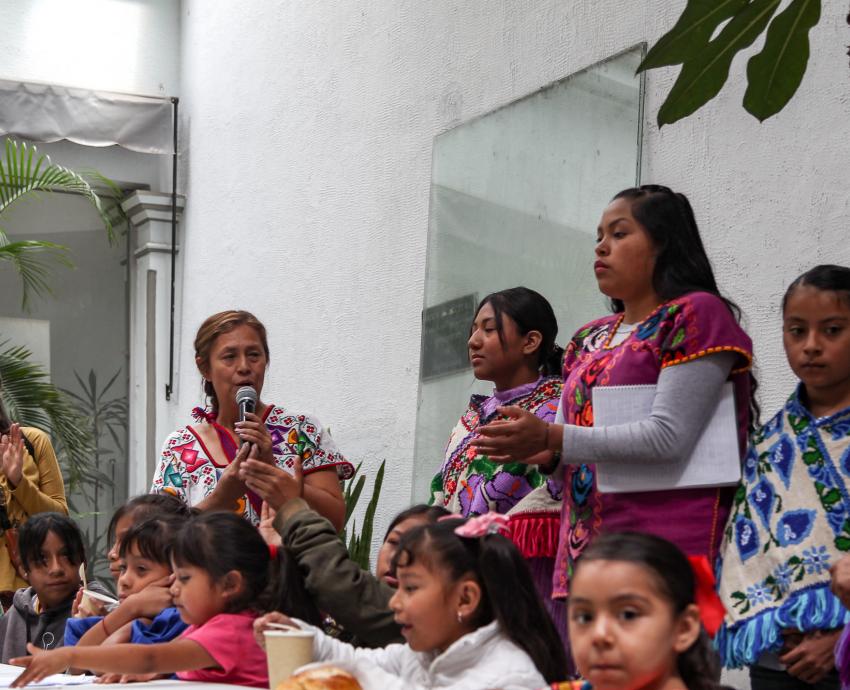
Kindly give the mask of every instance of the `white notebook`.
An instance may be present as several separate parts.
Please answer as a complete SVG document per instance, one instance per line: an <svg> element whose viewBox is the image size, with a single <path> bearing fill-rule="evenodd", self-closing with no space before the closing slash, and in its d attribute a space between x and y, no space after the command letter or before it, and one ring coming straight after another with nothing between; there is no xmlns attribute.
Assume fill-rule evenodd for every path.
<svg viewBox="0 0 850 690"><path fill-rule="evenodd" d="M719 404L703 430L690 456L677 463L649 463L640 461L625 463L601 463L596 466L598 490L607 493L617 493L666 490L737 484L741 476L741 466L733 385L728 381L723 388ZM655 384L626 386L594 387L592 395L594 427L619 425L644 420L650 416L656 389Z"/></svg>

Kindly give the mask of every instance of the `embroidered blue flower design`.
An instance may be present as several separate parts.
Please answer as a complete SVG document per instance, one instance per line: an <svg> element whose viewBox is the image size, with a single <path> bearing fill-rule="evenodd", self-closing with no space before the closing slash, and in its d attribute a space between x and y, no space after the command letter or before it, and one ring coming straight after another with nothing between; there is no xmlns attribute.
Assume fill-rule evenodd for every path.
<svg viewBox="0 0 850 690"><path fill-rule="evenodd" d="M743 469L745 478L748 483L752 483L756 477L758 462L758 456L755 449L752 445L748 451L744 460L744 467Z"/></svg>
<svg viewBox="0 0 850 690"><path fill-rule="evenodd" d="M770 601L770 593L763 583L758 583L747 588L746 595L749 602L753 606Z"/></svg>
<svg viewBox="0 0 850 690"><path fill-rule="evenodd" d="M749 500L754 509L761 519L766 529L770 530L770 519L776 498L776 493L771 483L766 477L762 477L749 494Z"/></svg>
<svg viewBox="0 0 850 690"><path fill-rule="evenodd" d="M828 571L830 556L825 546L821 546L803 550L803 558L802 562L807 574L820 574L825 571Z"/></svg>
<svg viewBox="0 0 850 690"><path fill-rule="evenodd" d="M785 594L790 588L794 572L787 564L780 564L773 573L773 576L780 593Z"/></svg>
<svg viewBox="0 0 850 690"><path fill-rule="evenodd" d="M663 317L666 315L666 310L661 309L654 316L640 325L636 332L636 337L640 340L645 340L655 334Z"/></svg>
<svg viewBox="0 0 850 690"><path fill-rule="evenodd" d="M787 434L783 434L779 440L768 451L768 460L780 477L786 488L790 488L790 478L795 456L793 445Z"/></svg>
<svg viewBox="0 0 850 690"><path fill-rule="evenodd" d="M745 561L757 553L759 549L759 537L755 525L752 520L739 515L735 522L735 541L739 551L742 561Z"/></svg>
<svg viewBox="0 0 850 690"><path fill-rule="evenodd" d="M776 532L776 537L780 544L784 547L801 543L810 533L814 524L816 514L814 510L809 510L804 509L800 510L788 511L781 516L777 523Z"/></svg>
<svg viewBox="0 0 850 690"><path fill-rule="evenodd" d="M843 417L829 424L826 428L831 435L833 440L839 440L850 434L850 415Z"/></svg>
<svg viewBox="0 0 850 690"><path fill-rule="evenodd" d="M578 505L582 505L587 499L591 491L593 484L593 473L587 465L582 464L573 473L571 484L571 491L574 502Z"/></svg>

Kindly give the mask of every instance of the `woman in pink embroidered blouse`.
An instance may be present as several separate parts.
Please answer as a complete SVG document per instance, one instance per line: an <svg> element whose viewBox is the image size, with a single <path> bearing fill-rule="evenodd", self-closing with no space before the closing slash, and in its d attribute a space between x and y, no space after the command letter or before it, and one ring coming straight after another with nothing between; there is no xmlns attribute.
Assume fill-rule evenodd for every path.
<svg viewBox="0 0 850 690"><path fill-rule="evenodd" d="M252 314L242 311L225 311L211 316L201 325L195 340L196 363L204 379L204 389L211 402L211 411L195 408L193 415L198 423L174 431L165 442L151 491L171 493L201 510L233 510L241 513L254 524L259 524L262 500L275 495L277 506L288 497L301 496L319 513L340 529L346 512L339 481L352 475L353 467L337 449L331 437L317 420L307 415L293 413L280 406L257 401L257 414L248 414L244 422L239 422L235 396L239 387L252 386L261 397L269 355L265 327ZM239 476L246 452L237 455L242 441L250 448L252 471L246 482L244 470Z"/></svg>
<svg viewBox="0 0 850 690"><path fill-rule="evenodd" d="M731 504L734 485L626 493L601 493L596 486L596 465L607 462L674 463L688 456L720 398L725 381L733 382L741 454L745 451L751 416L751 340L737 323L737 307L720 295L687 198L662 186L646 185L620 192L605 209L598 230L594 270L600 291L610 298L613 312L580 328L566 348L563 393L557 423L549 424L521 410L503 407L510 420L492 423L480 430L479 451L502 459L528 458L545 449L560 451L565 493L553 590L554 597L565 597L575 561L594 536L601 532L632 530L648 532L667 538L688 554L714 558ZM595 386L617 386L640 384L657 385L652 410L647 420L608 427L593 427L592 391Z"/></svg>

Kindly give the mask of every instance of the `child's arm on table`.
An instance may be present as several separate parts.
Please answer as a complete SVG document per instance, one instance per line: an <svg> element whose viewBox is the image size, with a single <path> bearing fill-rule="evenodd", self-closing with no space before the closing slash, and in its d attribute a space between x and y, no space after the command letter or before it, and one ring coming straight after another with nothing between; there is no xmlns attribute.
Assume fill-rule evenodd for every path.
<svg viewBox="0 0 850 690"><path fill-rule="evenodd" d="M23 687L32 682L37 682L52 674L59 673L70 667L85 668L95 672L113 672L125 674L170 673L208 668L217 668L218 664L209 653L196 642L184 639L179 639L159 644L124 644L101 647L64 647L48 651L40 649L31 644L26 645L31 656L14 658L9 661L14 665L27 667L9 686L14 688Z"/></svg>

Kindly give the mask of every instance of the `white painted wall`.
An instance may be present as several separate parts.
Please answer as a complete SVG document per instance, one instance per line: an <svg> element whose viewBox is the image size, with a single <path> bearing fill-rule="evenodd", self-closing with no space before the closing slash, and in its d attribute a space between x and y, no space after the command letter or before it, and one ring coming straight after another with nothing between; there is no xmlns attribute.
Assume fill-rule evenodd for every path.
<svg viewBox="0 0 850 690"><path fill-rule="evenodd" d="M654 42L677 18L684 0L624 3L619 0L468 0L277 3L214 3L186 0L182 18L182 106L189 119L184 308L178 423L201 396L189 345L202 318L219 309L245 306L268 324L273 354L266 397L315 414L332 428L341 449L371 470L385 457L391 466L378 529L410 500L432 139L456 123L476 117L641 41ZM780 347L778 304L785 285L802 270L820 261L850 262L846 231L850 158L846 1L825 0L821 25L813 31L813 58L799 93L783 113L762 125L742 110L745 59L734 61L731 82L711 105L683 122L658 130L653 119L675 76L675 68L649 74L644 144L643 180L668 184L690 195L723 289L743 306L756 343L765 409L776 408L793 384Z"/></svg>
<svg viewBox="0 0 850 690"><path fill-rule="evenodd" d="M177 95L179 88L179 68L180 6L176 0L15 0L4 0L0 5L0 56L0 78L24 81L37 81L63 85L159 96Z"/></svg>

